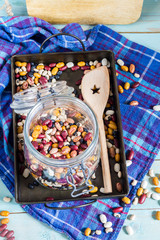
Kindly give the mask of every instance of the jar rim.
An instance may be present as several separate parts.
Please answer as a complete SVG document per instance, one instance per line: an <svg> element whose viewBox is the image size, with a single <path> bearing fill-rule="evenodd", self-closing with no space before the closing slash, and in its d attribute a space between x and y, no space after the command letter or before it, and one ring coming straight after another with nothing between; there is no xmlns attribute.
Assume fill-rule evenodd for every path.
<svg viewBox="0 0 160 240"><path fill-rule="evenodd" d="M85 159L89 157L91 152L94 150L95 144L97 144L99 135L99 132L97 120L95 115L91 108L85 103L81 100L75 97L68 96L64 96L60 95L62 96L54 96L40 101L31 109L26 118L24 126L24 141L30 153L41 162L45 164L57 166L69 166L76 165L81 162ZM38 151L36 150L29 139L28 132L30 125L29 127L28 119L34 115L35 109L41 105L43 105L47 102L51 100L51 99L54 101L56 99L64 100L66 102L73 102L77 104L78 104L79 107L83 109L86 113L88 116L89 114L92 116L94 127L95 125L95 130L93 138L90 144L87 148L86 150L85 150L80 154L73 158L67 159L56 159L47 157L43 155Z"/></svg>

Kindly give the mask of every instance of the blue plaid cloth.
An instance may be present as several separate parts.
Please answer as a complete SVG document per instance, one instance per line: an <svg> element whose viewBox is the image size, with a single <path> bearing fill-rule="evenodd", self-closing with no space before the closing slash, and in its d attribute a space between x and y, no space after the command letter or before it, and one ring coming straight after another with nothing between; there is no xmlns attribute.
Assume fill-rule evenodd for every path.
<svg viewBox="0 0 160 240"><path fill-rule="evenodd" d="M96 25L92 30L83 31L80 25L76 24L69 24L60 31L73 34L81 38L87 50L104 50L109 49L113 51L116 59L120 58L124 60L126 65L133 63L136 67L136 71L142 76L138 79L140 86L136 89L130 89L120 95L120 103L122 119L125 148L127 150L133 148L135 153L132 165L128 169L129 184L134 178L138 180L138 185L134 187L130 185L129 197L132 201L141 181L151 166L160 148L160 113L153 110L154 105L160 104L159 96L160 92L160 54L152 50L131 41L103 25ZM12 112L9 106L11 102L11 91L10 78L11 68L10 64L12 55L17 54L38 53L40 46L44 39L54 34L60 32L48 23L39 19L30 17L5 17L0 19L0 98L1 103L0 120L0 177L14 196L13 148L12 131ZM107 200L99 200L91 206L77 209L58 211L45 208L44 204L23 205L24 210L37 219L46 223L54 229L64 233L71 239L88 239L82 233L82 229L89 227L92 229L102 229L102 236L90 236L90 239L116 239L129 210L130 205L125 206L120 218L114 217L111 208L119 206L119 199L109 199ZM45 48L45 52L49 52L75 50L81 48L80 43L69 37L62 36L51 40L52 43ZM116 65L118 74L117 79L119 85L126 82L133 83L138 80L130 73L125 73ZM113 223L113 232L106 234L103 229L102 225L99 221L97 216L102 213L105 213L108 220ZM62 203L55 203L54 206L73 206L74 202ZM127 103L132 100L137 100L141 104L133 107Z"/></svg>

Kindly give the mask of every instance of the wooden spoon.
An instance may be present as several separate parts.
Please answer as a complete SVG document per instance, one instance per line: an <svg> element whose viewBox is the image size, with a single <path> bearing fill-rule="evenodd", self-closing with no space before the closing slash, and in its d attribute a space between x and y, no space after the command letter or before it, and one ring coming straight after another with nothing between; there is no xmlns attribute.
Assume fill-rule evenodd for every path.
<svg viewBox="0 0 160 240"><path fill-rule="evenodd" d="M112 187L110 171L108 156L108 152L107 150L105 133L104 128L103 117L103 113L107 103L107 101L109 97L110 84L109 73L107 67L103 66L98 68L97 68L89 72L85 75L84 76L82 80L81 89L82 93L85 103L87 103L93 111L95 113L99 127L100 138L101 150L101 160L103 177L104 187L104 193L108 193L112 192Z"/></svg>

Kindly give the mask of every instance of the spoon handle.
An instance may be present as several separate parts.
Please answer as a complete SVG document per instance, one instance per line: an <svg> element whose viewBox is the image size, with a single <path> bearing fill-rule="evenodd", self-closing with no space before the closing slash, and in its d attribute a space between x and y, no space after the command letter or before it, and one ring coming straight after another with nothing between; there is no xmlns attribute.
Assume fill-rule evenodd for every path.
<svg viewBox="0 0 160 240"><path fill-rule="evenodd" d="M104 193L108 193L112 192L112 187L111 178L109 162L108 156L108 152L106 143L106 139L105 135L103 119L96 119L98 120L99 128L100 137L101 151L101 159L102 171L103 177L104 189Z"/></svg>

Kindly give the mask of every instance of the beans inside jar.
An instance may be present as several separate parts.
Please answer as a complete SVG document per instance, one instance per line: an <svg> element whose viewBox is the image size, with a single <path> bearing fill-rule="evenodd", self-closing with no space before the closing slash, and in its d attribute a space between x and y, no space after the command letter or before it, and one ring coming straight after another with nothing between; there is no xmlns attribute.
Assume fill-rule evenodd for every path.
<svg viewBox="0 0 160 240"><path fill-rule="evenodd" d="M63 159L76 157L78 155L88 148L93 138L92 136L92 132L89 128L84 125L85 117L81 113L70 108L70 109L65 108L54 108L47 113L44 113L39 116L34 125L32 124L30 131L30 138L31 142L35 149L45 156L50 158L59 159Z"/></svg>

